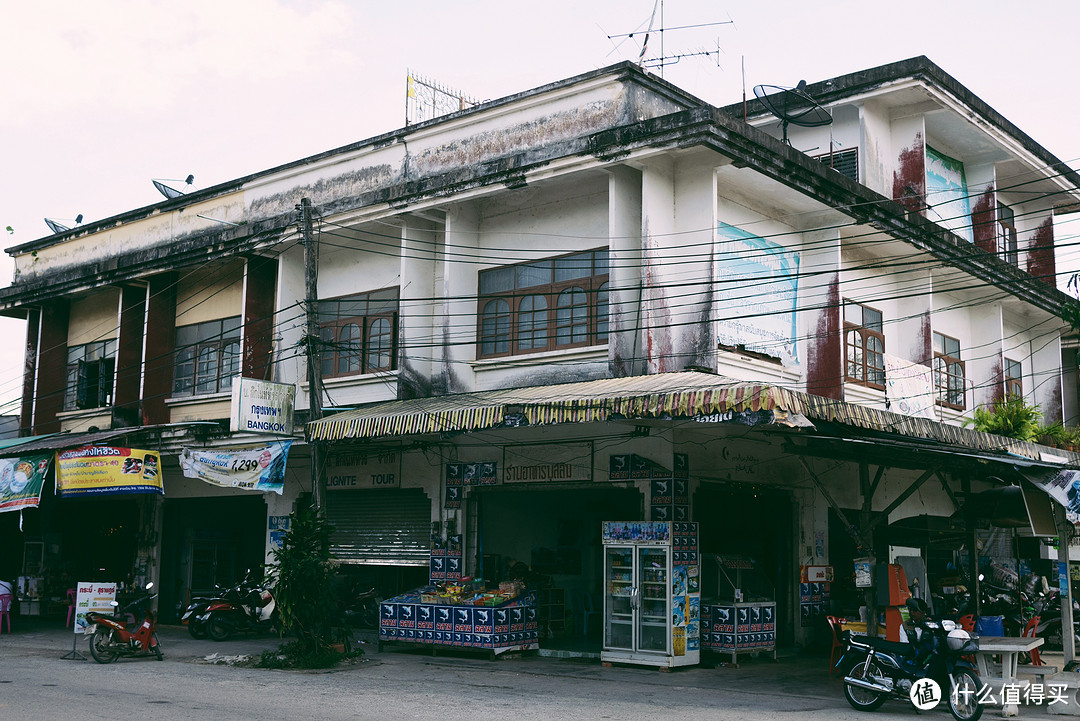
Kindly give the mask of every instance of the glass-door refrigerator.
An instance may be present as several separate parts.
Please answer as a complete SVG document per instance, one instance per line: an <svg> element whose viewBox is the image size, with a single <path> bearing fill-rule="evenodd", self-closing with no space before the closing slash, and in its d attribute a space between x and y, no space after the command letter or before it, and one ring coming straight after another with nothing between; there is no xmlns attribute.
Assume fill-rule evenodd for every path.
<svg viewBox="0 0 1080 721"><path fill-rule="evenodd" d="M603 522L604 566L605 572L603 661L670 667L697 664L700 659L699 612L700 608L699 557L697 545L697 524L686 522L635 522Z"/></svg>

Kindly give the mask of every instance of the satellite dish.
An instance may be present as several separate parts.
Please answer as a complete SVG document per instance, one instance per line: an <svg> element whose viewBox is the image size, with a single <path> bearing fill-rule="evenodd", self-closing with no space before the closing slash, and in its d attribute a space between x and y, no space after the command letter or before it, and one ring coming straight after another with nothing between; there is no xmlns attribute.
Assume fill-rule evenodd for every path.
<svg viewBox="0 0 1080 721"><path fill-rule="evenodd" d="M44 221L46 224L54 234L61 233L71 229L70 228L60 223L48 218L44 218Z"/></svg>
<svg viewBox="0 0 1080 721"><path fill-rule="evenodd" d="M755 95L772 114L781 120L783 142L790 145L787 132L788 125L793 124L803 127L820 127L832 124L832 118L828 111L814 100L806 91L806 83L803 79L794 89L771 85L759 85L752 88Z"/></svg>
<svg viewBox="0 0 1080 721"><path fill-rule="evenodd" d="M194 174L189 174L185 180L186 185L184 189L180 190L165 184L162 180L152 179L152 183L157 190L167 199L173 199L184 195L189 187L193 185L194 179ZM163 179L172 182L180 182L173 179Z"/></svg>
<svg viewBox="0 0 1080 721"><path fill-rule="evenodd" d="M43 218L46 224L54 234L64 232L70 230L71 227L59 222L56 220L48 218ZM75 225L81 224L83 220L83 215L79 214L75 219Z"/></svg>

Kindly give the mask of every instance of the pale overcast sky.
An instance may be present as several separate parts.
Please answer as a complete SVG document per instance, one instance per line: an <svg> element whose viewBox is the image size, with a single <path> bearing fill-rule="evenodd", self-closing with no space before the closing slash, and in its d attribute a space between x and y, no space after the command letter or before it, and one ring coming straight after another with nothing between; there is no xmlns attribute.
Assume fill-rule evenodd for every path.
<svg viewBox="0 0 1080 721"><path fill-rule="evenodd" d="M96 0L38 0L32 3L7 3L0 13L4 34L0 49L0 227L6 248L49 235L43 216L72 226L78 213L90 222L159 201L150 178L182 179L192 173L201 189L403 126L406 71L412 70L479 99L493 99L638 56L641 38L607 38L647 28L655 0L547 0L541 3L481 0L393 3L352 0ZM1071 166L1080 154L1075 48L1080 6L1075 0L1036 0L1032 2L915 0L889 5L858 0L773 1L664 0L663 17L666 28L732 21L728 24L665 32L663 50L669 55L711 51L711 56L687 57L664 69L664 77L716 106L741 99L744 62L748 93L755 84L795 85L800 78L811 82L923 54ZM20 322L3 321L0 330L9 343L0 348L0 401L10 401L20 394L24 330ZM13 266L5 253L0 259L0 284L10 284ZM653 35L646 58L660 54L659 37Z"/></svg>

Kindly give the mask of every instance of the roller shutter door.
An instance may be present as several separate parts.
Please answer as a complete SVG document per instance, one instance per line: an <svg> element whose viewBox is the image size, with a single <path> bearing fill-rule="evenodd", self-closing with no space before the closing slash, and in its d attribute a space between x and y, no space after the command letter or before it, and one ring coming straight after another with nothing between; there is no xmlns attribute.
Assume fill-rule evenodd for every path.
<svg viewBox="0 0 1080 721"><path fill-rule="evenodd" d="M328 493L326 508L327 518L336 528L331 537L331 554L344 563L379 565L405 565L428 566L430 550L431 501L421 488L404 489L352 490Z"/></svg>

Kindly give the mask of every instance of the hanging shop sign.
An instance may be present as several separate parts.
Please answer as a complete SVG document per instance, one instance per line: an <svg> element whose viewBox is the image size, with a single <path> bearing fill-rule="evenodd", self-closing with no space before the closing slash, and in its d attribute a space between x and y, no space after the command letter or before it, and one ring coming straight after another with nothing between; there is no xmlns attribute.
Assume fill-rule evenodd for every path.
<svg viewBox="0 0 1080 721"><path fill-rule="evenodd" d="M212 449L206 450L184 449L180 456L180 464L184 477L198 479L215 486L263 492L283 493L286 464L291 441L281 441L234 449L222 450Z"/></svg>
<svg viewBox="0 0 1080 721"><path fill-rule="evenodd" d="M108 446L89 446L63 451L56 454L56 490L61 497L152 493L163 494L159 454L154 451Z"/></svg>
<svg viewBox="0 0 1080 721"><path fill-rule="evenodd" d="M395 451L385 451L381 453L336 453L328 457L326 462L327 490L345 490L383 488L401 488L401 454Z"/></svg>
<svg viewBox="0 0 1080 721"><path fill-rule="evenodd" d="M232 380L231 429L235 432L249 432L291 435L294 429L293 418L296 390L295 385L277 383L240 377Z"/></svg>
<svg viewBox="0 0 1080 721"><path fill-rule="evenodd" d="M935 420L937 394L933 378L933 371L929 366L913 363L907 360L885 353L884 358L886 386L886 397L890 411L904 415Z"/></svg>
<svg viewBox="0 0 1080 721"><path fill-rule="evenodd" d="M592 481L593 461L593 450L591 441L581 443L522 445L504 447L502 479L504 483L543 482L584 482Z"/></svg>
<svg viewBox="0 0 1080 721"><path fill-rule="evenodd" d="M53 454L41 455L0 459L0 512L17 510L35 507L39 505L45 477Z"/></svg>

